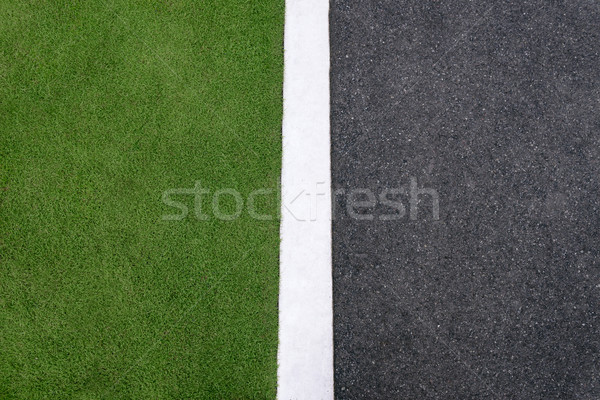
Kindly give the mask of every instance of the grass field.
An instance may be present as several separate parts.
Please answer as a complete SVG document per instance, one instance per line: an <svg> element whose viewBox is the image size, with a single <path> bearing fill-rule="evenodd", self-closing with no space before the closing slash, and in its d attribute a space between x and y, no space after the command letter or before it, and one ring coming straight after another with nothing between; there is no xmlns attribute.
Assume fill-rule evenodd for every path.
<svg viewBox="0 0 600 400"><path fill-rule="evenodd" d="M277 188L280 175L284 0L136 1L0 1L0 399L161 399L165 398L248 399L274 398L276 387L277 316L279 221L252 219L245 210L236 220L197 219L192 212L183 220L164 220L162 216L177 211L160 201L164 190L193 187L197 180L212 191L230 187L245 196L257 188ZM278 206L277 195L260 196L259 212L275 215ZM237 205L224 195L220 208L231 213ZM177 200L192 207L194 196L181 195ZM211 210L211 196L203 196L205 210Z"/></svg>

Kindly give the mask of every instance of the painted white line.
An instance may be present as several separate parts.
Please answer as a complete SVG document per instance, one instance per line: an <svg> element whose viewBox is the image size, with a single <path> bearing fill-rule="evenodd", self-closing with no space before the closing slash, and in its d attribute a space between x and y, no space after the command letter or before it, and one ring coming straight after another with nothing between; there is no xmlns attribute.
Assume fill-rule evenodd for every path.
<svg viewBox="0 0 600 400"><path fill-rule="evenodd" d="M285 68L284 74L283 154L282 177L282 207L280 263L278 382L278 400L328 400L333 398L333 334L331 246L330 134L329 97L329 27L328 22L329 0L286 0L284 51Z"/></svg>

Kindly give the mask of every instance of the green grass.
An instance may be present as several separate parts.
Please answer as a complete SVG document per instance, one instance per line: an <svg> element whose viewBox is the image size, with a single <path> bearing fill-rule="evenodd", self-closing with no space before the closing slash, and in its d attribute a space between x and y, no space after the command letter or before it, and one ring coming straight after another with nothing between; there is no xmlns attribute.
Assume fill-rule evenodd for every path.
<svg viewBox="0 0 600 400"><path fill-rule="evenodd" d="M177 211L161 203L162 192L174 188L192 188L197 180L210 189L233 188L245 196L256 188L277 188L280 173L283 51L283 0L31 1L0 0L0 398L5 399L267 399L276 396L277 314L279 223L277 219L262 221L251 219L246 211L236 221L198 220L191 214L182 221L164 221L161 216ZM277 195L261 197L260 213L277 213ZM193 196L181 196L177 200L192 206ZM231 210L234 205L223 196L223 209ZM206 196L205 209L209 210L211 198Z"/></svg>

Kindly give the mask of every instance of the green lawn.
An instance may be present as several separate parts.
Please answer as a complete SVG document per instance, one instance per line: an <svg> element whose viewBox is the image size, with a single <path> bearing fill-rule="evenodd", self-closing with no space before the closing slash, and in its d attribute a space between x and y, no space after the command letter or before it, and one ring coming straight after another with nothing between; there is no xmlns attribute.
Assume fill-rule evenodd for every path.
<svg viewBox="0 0 600 400"><path fill-rule="evenodd" d="M230 187L245 196L257 188L277 188L280 176L284 0L34 1L0 0L0 399L189 399L274 399L276 387L279 221L252 219L246 210L235 220L199 219L193 216L194 195L172 196L191 208L184 220L163 220L164 215L178 213L160 200L165 189L192 188L197 180L212 191ZM258 211L275 215L278 207L277 194L258 197ZM236 202L223 195L220 209L233 214ZM210 215L211 195L201 197L205 211Z"/></svg>

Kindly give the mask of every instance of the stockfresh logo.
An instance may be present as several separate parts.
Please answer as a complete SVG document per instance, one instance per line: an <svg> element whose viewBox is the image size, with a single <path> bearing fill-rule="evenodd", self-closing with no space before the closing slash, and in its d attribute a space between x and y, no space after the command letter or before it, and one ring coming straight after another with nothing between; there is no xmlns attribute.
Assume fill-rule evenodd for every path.
<svg viewBox="0 0 600 400"><path fill-rule="evenodd" d="M281 188L257 188L245 196L234 188L222 188L212 191L202 185L201 181L197 180L192 188L172 188L164 191L161 198L164 205L172 209L171 213L162 215L162 221L181 221L190 217L200 221L214 220L231 221L238 219L245 213L253 220L267 221L281 218L282 212L299 221L316 221L324 215L332 219L344 217L362 221L399 221L406 220L415 221L420 219L436 221L440 219L440 196L436 189L419 187L416 177L411 177L409 183L401 186L381 189L376 191L369 188L338 188L331 192L331 200L327 201L327 185L323 182L317 182L304 188L295 188L284 196L283 202L280 196ZM258 205L261 201L276 200L278 205L275 212L271 214L259 209ZM323 212L326 206L331 213Z"/></svg>

